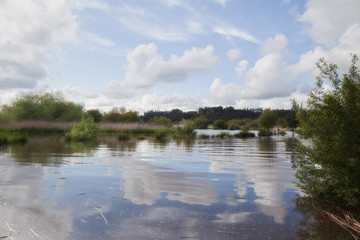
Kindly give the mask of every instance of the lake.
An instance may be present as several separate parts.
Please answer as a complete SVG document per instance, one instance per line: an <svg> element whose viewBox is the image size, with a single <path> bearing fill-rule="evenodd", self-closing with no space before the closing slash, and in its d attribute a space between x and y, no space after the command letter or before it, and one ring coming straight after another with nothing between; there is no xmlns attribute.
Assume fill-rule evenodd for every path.
<svg viewBox="0 0 360 240"><path fill-rule="evenodd" d="M2 147L0 153L0 238L11 239L207 239L351 239L349 235L328 219L313 209L312 205L300 192L295 185L296 156L282 141L289 136L258 137L246 139L229 138L225 139L214 138L185 140L169 139L165 141L156 141L150 137L142 141L134 139L127 141L120 141L115 137L105 137L96 142L84 143L69 142L49 137L32 137L27 144Z"/></svg>

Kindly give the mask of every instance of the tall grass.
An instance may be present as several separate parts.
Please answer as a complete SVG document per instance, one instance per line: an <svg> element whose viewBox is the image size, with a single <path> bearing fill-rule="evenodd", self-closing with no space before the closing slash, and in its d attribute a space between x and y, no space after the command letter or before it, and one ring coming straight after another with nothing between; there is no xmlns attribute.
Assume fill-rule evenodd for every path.
<svg viewBox="0 0 360 240"><path fill-rule="evenodd" d="M39 121L23 121L19 122L0 122L0 132L5 133L36 134L64 134L69 131L73 128L74 124L73 122L61 122ZM99 123L96 123L101 133L107 134L132 134L136 135L140 134L147 135L151 135L155 134L158 130L162 130L167 134L173 134L175 130L169 126L163 125L157 125L145 123L118 123L103 122Z"/></svg>

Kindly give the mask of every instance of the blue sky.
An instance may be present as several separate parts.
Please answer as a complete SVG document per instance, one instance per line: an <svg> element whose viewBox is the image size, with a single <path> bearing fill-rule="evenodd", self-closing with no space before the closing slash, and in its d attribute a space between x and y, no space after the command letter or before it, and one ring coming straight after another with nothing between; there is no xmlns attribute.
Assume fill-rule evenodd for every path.
<svg viewBox="0 0 360 240"><path fill-rule="evenodd" d="M349 64L350 53L360 53L360 0L305 0L301 1L287 0L118 0L2 0L0 6L0 104L6 104L20 94L30 92L61 91L69 100L84 104L86 109L97 108L107 111L114 107L124 106L137 111L180 109L186 111L206 106L233 106L237 108L289 108L292 97L303 103L314 86L316 73L315 62L322 56L345 71Z"/></svg>

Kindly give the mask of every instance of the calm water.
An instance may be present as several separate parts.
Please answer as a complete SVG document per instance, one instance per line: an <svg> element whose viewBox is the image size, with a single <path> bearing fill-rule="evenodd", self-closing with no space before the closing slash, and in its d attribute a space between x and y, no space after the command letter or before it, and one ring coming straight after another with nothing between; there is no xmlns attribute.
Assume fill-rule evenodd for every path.
<svg viewBox="0 0 360 240"><path fill-rule="evenodd" d="M132 140L125 142L119 141L114 137L87 144L71 143L45 138L33 138L25 145L15 145L2 148L0 154L0 238L15 239L209 239L350 239L348 235L313 209L306 199L299 197L300 192L293 183L295 169L293 153L287 149L283 141L284 137L240 139L196 139L192 141L171 140L158 142L150 138L143 141Z"/></svg>

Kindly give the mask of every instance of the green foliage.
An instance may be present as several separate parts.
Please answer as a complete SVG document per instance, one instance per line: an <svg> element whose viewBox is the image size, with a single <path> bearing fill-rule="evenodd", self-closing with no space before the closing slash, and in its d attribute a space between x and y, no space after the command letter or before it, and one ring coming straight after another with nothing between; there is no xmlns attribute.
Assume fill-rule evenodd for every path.
<svg viewBox="0 0 360 240"><path fill-rule="evenodd" d="M91 109L86 112L88 116L90 116L94 119L94 123L95 121L96 123L101 121L103 116L103 115L99 109Z"/></svg>
<svg viewBox="0 0 360 240"><path fill-rule="evenodd" d="M227 122L221 119L216 120L213 124L213 128L216 129L220 129L220 130L224 129L228 129L228 125Z"/></svg>
<svg viewBox="0 0 360 240"><path fill-rule="evenodd" d="M226 132L221 132L217 135L215 136L220 138L224 139L222 138L227 138L231 137L230 133Z"/></svg>
<svg viewBox="0 0 360 240"><path fill-rule="evenodd" d="M70 132L69 135L70 138L76 140L89 140L94 139L98 136L99 130L99 129L92 118L83 116L80 122L79 123L75 122L73 127Z"/></svg>
<svg viewBox="0 0 360 240"><path fill-rule="evenodd" d="M274 133L270 130L267 130L263 128L260 128L258 131L258 136L272 136L273 134Z"/></svg>
<svg viewBox="0 0 360 240"><path fill-rule="evenodd" d="M25 143L29 140L28 139L25 135L17 135L9 137L5 136L0 136L0 145L11 144Z"/></svg>
<svg viewBox="0 0 360 240"><path fill-rule="evenodd" d="M300 136L310 141L310 146L302 146L297 173L300 188L310 195L320 197L334 203L345 206L360 207L360 97L360 76L359 69L355 66L358 59L357 55L352 55L351 65L347 74L340 77L335 64L328 64L324 59L320 59L317 65L320 71L320 75L317 79L317 86L311 92L308 101L308 107L305 109L300 109L297 115L300 123ZM331 89L324 86L324 80L328 80L332 85Z"/></svg>
<svg viewBox="0 0 360 240"><path fill-rule="evenodd" d="M156 140L161 140L165 138L166 136L166 131L160 130L156 130L156 131L154 135Z"/></svg>
<svg viewBox="0 0 360 240"><path fill-rule="evenodd" d="M200 116L194 119L194 125L196 129L207 129L209 124L209 121L207 117L205 116Z"/></svg>
<svg viewBox="0 0 360 240"><path fill-rule="evenodd" d="M140 135L135 138L140 141L147 139L146 138L146 137L142 135Z"/></svg>
<svg viewBox="0 0 360 240"><path fill-rule="evenodd" d="M102 121L107 122L114 122L112 123L119 122L138 122L140 121L140 117L138 112L130 110L128 112L125 107L120 107L122 108L114 108L109 112L104 114L102 120Z"/></svg>
<svg viewBox="0 0 360 240"><path fill-rule="evenodd" d="M50 121L69 121L80 120L83 112L83 106L72 102L66 101L62 94L59 92L54 93L34 94L24 94L18 97L9 105L4 105L1 107L0 120L7 121L41 120Z"/></svg>
<svg viewBox="0 0 360 240"><path fill-rule="evenodd" d="M241 128L241 132L246 133L248 133L250 129L251 128L247 125L245 125Z"/></svg>
<svg viewBox="0 0 360 240"><path fill-rule="evenodd" d="M237 138L243 138L254 137L256 136L255 133L249 132L240 132L233 135L233 136Z"/></svg>
<svg viewBox="0 0 360 240"><path fill-rule="evenodd" d="M236 119L232 119L234 120L230 120L227 122L228 126L228 130L239 130L241 126L241 121Z"/></svg>
<svg viewBox="0 0 360 240"><path fill-rule="evenodd" d="M156 116L158 117L153 117L149 122L154 125L160 125L170 127L174 124L173 123L169 118L162 116Z"/></svg>
<svg viewBox="0 0 360 240"><path fill-rule="evenodd" d="M265 132L269 132L271 128L273 128L277 122L277 118L278 120L277 114L273 111L269 109L264 110L258 119L258 125L260 130Z"/></svg>
<svg viewBox="0 0 360 240"><path fill-rule="evenodd" d="M182 120L181 123L182 127L178 126L177 128L176 126L175 135L177 137L194 137L196 135L195 128L193 121L189 120Z"/></svg>
<svg viewBox="0 0 360 240"><path fill-rule="evenodd" d="M299 124L299 122L296 116L297 111L299 110L299 106L293 98L291 101L292 102L292 106L291 111L287 114L285 118L287 127L291 129L289 130L292 131L292 134L294 138L294 133Z"/></svg>

